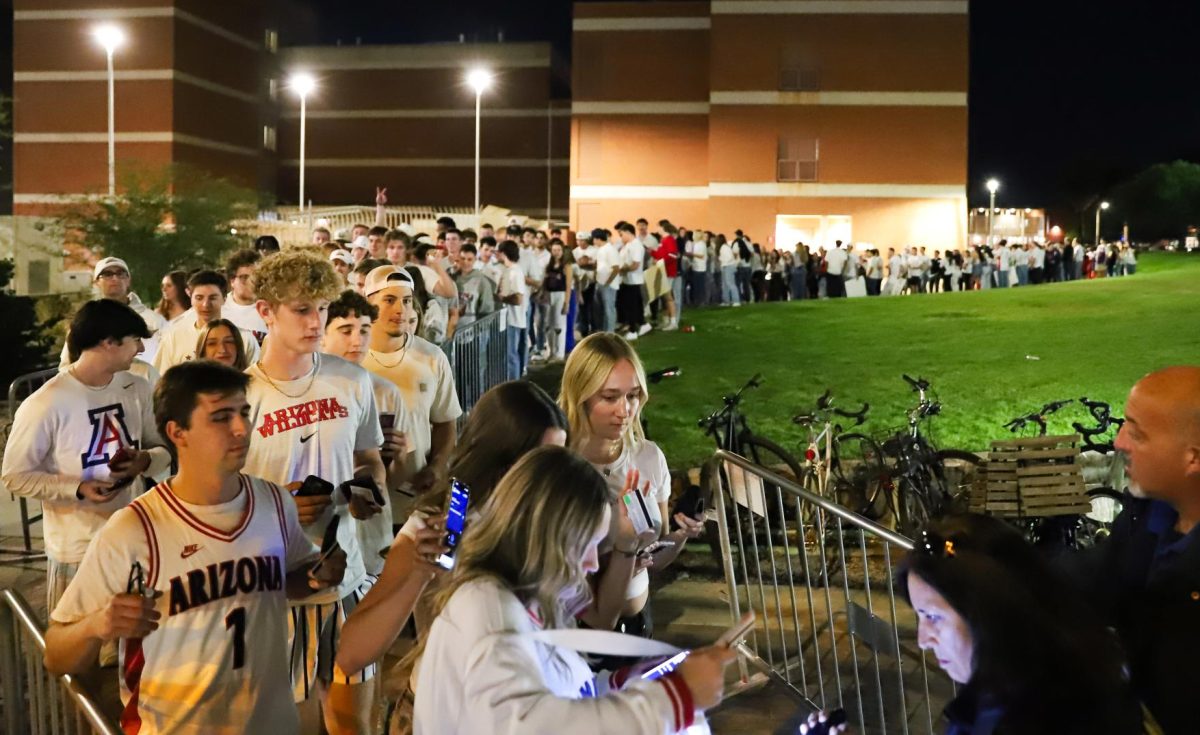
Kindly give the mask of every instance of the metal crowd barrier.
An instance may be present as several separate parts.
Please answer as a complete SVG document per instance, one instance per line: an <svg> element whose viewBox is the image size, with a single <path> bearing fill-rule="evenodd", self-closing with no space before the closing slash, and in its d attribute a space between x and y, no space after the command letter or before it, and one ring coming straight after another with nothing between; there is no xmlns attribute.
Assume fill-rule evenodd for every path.
<svg viewBox="0 0 1200 735"><path fill-rule="evenodd" d="M442 348L450 361L454 374L456 390L463 413L458 422L458 427L460 431L474 406L487 390L507 380L506 354L507 348L507 334L504 328L502 312L496 311L465 326L459 326L452 337L443 344Z"/></svg>
<svg viewBox="0 0 1200 735"><path fill-rule="evenodd" d="M96 702L73 676L54 676L44 669L43 658L45 648L44 631L33 611L19 593L6 588L0 592L0 720L6 733L40 735L73 735L85 733L104 735L120 735L120 729L105 716Z"/></svg>
<svg viewBox="0 0 1200 735"><path fill-rule="evenodd" d="M57 368L49 368L19 376L10 383L7 395L8 423L5 428L3 438L6 443L17 409L22 401L60 372ZM15 554L27 560L45 559L44 553L34 551L32 544L31 528L33 524L41 521L42 513L31 515L29 509L29 500L24 497L18 498L21 519L23 542L23 549L0 548L0 554Z"/></svg>
<svg viewBox="0 0 1200 735"><path fill-rule="evenodd" d="M717 451L706 468L709 486L723 554L731 617L736 622L748 608L758 615L753 634L747 637L739 662L746 680L746 659L821 710L845 709L857 733L932 733L944 707L954 696L954 686L941 670L930 669L917 643L916 615L894 588L896 566L913 542L802 488L794 479L725 451Z"/></svg>

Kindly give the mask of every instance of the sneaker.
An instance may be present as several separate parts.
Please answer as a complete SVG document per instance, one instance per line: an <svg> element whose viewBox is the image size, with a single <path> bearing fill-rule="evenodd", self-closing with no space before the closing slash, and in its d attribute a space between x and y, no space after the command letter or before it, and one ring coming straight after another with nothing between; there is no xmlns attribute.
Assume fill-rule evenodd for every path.
<svg viewBox="0 0 1200 735"><path fill-rule="evenodd" d="M638 338L638 333L632 332L627 332L622 336L628 341L636 341Z"/></svg>
<svg viewBox="0 0 1200 735"><path fill-rule="evenodd" d="M646 334L652 330L652 325L646 323L641 326L638 331L638 335L642 335Z"/></svg>
<svg viewBox="0 0 1200 735"><path fill-rule="evenodd" d="M670 321L661 329L664 331L675 331L679 329L678 323L675 321Z"/></svg>

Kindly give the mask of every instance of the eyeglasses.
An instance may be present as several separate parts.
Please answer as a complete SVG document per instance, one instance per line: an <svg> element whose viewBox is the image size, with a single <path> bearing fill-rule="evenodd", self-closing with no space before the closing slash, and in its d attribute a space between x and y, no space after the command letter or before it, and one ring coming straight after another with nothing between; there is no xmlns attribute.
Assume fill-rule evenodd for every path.
<svg viewBox="0 0 1200 735"><path fill-rule="evenodd" d="M97 280L104 279L110 279L125 278L129 276L128 272L121 270L106 270L99 273L96 277Z"/></svg>
<svg viewBox="0 0 1200 735"><path fill-rule="evenodd" d="M924 529L920 534L920 538L914 546L914 551L938 558L953 558L957 553L954 541Z"/></svg>

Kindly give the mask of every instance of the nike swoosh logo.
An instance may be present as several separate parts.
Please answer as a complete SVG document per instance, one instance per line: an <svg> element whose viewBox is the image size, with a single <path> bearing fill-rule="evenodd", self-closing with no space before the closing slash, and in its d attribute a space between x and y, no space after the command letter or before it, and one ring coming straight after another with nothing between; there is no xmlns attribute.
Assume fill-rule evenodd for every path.
<svg viewBox="0 0 1200 735"><path fill-rule="evenodd" d="M181 552L181 558L185 559L193 555L198 552L202 548L198 545L192 544L184 547L184 548Z"/></svg>
<svg viewBox="0 0 1200 735"><path fill-rule="evenodd" d="M300 442L303 443L307 442L311 438L316 435L316 432L313 433L303 437L301 437Z"/></svg>

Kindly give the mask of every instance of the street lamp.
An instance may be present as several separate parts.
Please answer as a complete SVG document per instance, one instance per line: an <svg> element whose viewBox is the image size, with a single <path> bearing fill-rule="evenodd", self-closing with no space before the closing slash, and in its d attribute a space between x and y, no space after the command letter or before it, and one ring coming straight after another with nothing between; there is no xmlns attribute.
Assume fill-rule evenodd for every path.
<svg viewBox="0 0 1200 735"><path fill-rule="evenodd" d="M1099 247L1101 239L1100 236L1100 232L1101 212L1110 208L1110 203L1106 201L1101 201L1096 210L1096 221L1095 225L1096 235L1096 246Z"/></svg>
<svg viewBox="0 0 1200 735"><path fill-rule="evenodd" d="M476 93L475 119L475 153L474 176L474 209L477 219L480 214L480 141L481 119L481 95L492 85L492 73L482 68L475 68L468 72L466 79L467 83Z"/></svg>
<svg viewBox="0 0 1200 735"><path fill-rule="evenodd" d="M305 166L306 144L306 96L316 88L316 79L308 73L295 73L289 79L289 86L300 98L300 130L299 153L299 201L301 213L305 212Z"/></svg>
<svg viewBox="0 0 1200 735"><path fill-rule="evenodd" d="M115 49L124 44L125 35L120 27L110 24L104 24L95 28L93 32L94 38L106 52L107 68L108 128L108 190L110 198L115 197L115 85L113 58Z"/></svg>
<svg viewBox="0 0 1200 735"><path fill-rule="evenodd" d="M993 245L994 235L994 221L995 199L996 193L1000 187L1000 183L996 178L991 178L985 183L990 196L990 204L988 212L988 224L989 230L988 243L989 247Z"/></svg>

